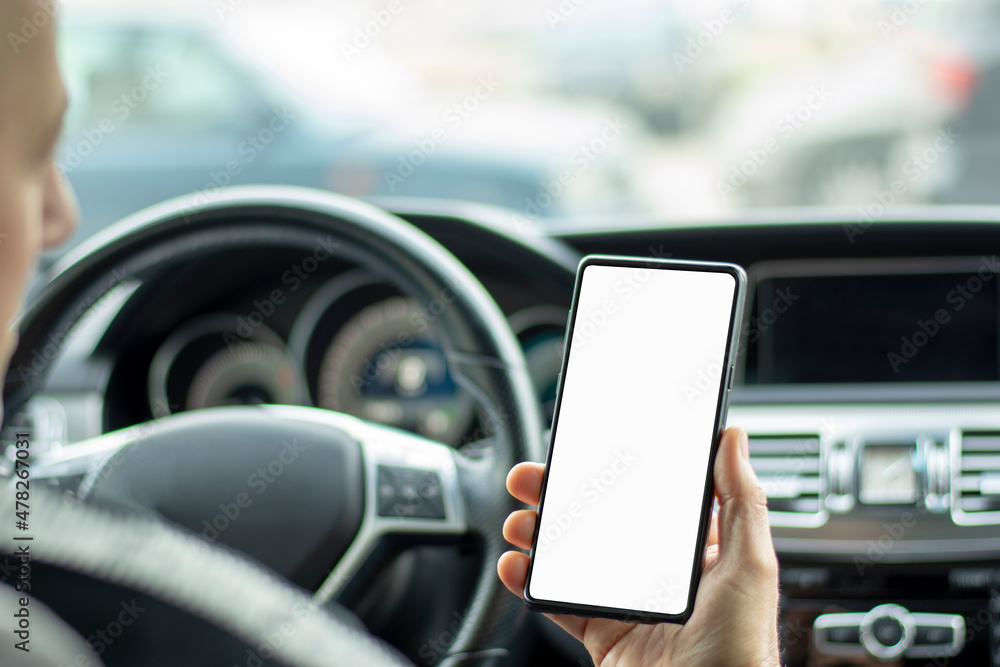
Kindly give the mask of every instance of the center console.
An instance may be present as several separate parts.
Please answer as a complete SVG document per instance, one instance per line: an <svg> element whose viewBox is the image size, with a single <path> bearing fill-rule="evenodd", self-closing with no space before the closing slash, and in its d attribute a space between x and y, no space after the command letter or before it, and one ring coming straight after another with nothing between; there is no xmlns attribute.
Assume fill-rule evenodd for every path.
<svg viewBox="0 0 1000 667"><path fill-rule="evenodd" d="M728 421L748 429L752 463L768 496L772 534L781 565L783 665L811 667L857 665L943 666L1000 665L1000 293L997 269L987 257L926 260L831 260L758 264L749 271L756 295L744 326L744 358Z"/></svg>

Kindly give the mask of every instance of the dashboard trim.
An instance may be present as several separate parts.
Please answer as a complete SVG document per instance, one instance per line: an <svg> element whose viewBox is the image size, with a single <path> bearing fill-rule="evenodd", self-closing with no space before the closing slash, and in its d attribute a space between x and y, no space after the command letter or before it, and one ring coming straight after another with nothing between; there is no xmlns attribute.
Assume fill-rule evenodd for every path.
<svg viewBox="0 0 1000 667"><path fill-rule="evenodd" d="M809 527L806 519L792 521L783 513L771 513L774 545L782 555L815 556L863 563L962 560L996 558L1000 551L1000 535L992 525L963 525L954 521L947 505L935 507L914 503L909 505L861 506L851 504L829 514L825 523ZM754 433L770 435L815 433L820 437L821 453L837 442L846 443L853 457L857 440L914 439L932 435L952 448L956 429L983 430L1000 430L1000 409L992 403L959 406L937 402L933 404L846 405L832 404L803 406L732 405L727 422L743 426L751 436L751 456Z"/></svg>

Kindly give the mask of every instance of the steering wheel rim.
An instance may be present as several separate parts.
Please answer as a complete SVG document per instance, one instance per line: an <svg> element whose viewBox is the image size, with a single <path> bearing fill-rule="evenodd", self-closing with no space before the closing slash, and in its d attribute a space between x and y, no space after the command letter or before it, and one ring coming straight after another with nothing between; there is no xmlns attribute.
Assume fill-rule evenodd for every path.
<svg viewBox="0 0 1000 667"><path fill-rule="evenodd" d="M194 197L182 197L148 209L107 228L54 266L55 275L21 319L21 343L12 360L4 393L9 417L43 386L52 363L32 364L34 353L51 362L44 345L55 341L50 334L61 332L66 340L87 308L108 290L108 276L140 278L185 252L196 252L206 244L224 244L253 229L261 232L241 241L301 243L312 234L327 234L341 243L333 251L384 276L424 307L436 303L433 321L449 365L478 400L487 417L488 437L471 457L455 452L454 461L465 510L466 529L482 541L483 557L474 591L463 616L465 621L444 656L443 664L470 664L502 654L524 607L501 586L493 565L505 546L499 529L506 514L521 506L504 492L505 473L516 461L543 458L541 419L522 352L499 307L472 274L444 248L405 221L373 206L330 193L291 187L241 187L215 192L208 203Z"/></svg>

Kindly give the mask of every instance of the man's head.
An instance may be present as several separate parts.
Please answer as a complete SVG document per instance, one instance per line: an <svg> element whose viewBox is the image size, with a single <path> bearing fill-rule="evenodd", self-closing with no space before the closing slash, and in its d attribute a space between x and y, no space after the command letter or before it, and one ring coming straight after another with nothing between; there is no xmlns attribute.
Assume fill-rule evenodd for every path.
<svg viewBox="0 0 1000 667"><path fill-rule="evenodd" d="M5 377L9 359L16 345L17 338L12 326L40 252L65 240L73 231L76 221L76 205L70 190L56 170L53 158L66 104L66 96L57 64L53 21L40 0L0 0L0 35L21 34L25 18L34 26L41 25L26 42L4 39L0 44L0 377ZM49 20L40 21L39 12Z"/></svg>

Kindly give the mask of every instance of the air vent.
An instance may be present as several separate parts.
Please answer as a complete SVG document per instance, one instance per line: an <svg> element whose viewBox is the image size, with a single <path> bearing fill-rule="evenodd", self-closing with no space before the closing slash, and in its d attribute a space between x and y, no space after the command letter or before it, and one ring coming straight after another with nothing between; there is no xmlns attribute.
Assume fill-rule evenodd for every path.
<svg viewBox="0 0 1000 667"><path fill-rule="evenodd" d="M822 524L825 520L821 500L821 462L819 436L814 434L789 434L771 435L751 434L749 439L751 463L767 495L772 525L805 526Z"/></svg>
<svg viewBox="0 0 1000 667"><path fill-rule="evenodd" d="M978 525L1000 523L1000 431L985 432L967 431L962 433L958 449L957 460L953 460L954 465L953 498L953 515L956 523L967 525Z"/></svg>

